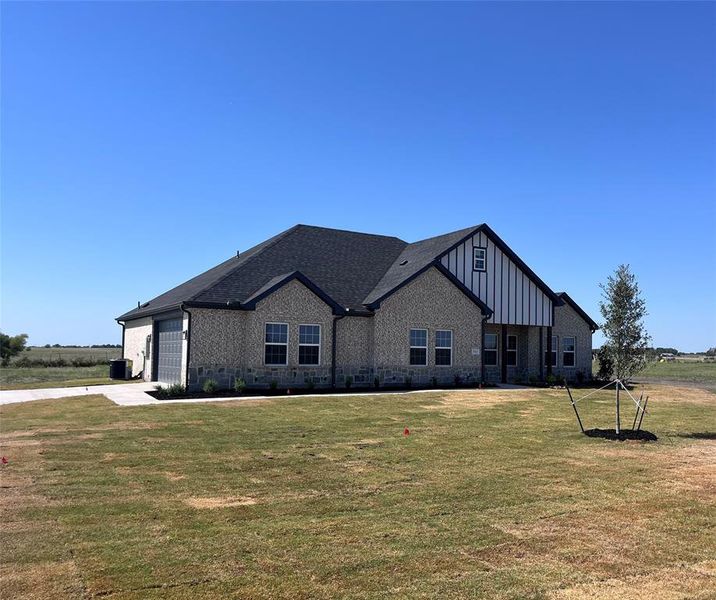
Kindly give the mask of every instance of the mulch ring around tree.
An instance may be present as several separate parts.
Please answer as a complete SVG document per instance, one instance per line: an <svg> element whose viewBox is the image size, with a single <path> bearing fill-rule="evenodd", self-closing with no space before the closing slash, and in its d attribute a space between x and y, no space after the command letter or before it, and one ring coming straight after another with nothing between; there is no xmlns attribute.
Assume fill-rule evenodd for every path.
<svg viewBox="0 0 716 600"><path fill-rule="evenodd" d="M621 429L618 435L615 429L600 429L596 428L584 431L583 433L589 437L599 438L616 441L627 441L631 440L638 441L657 441L658 437L651 432L644 430Z"/></svg>

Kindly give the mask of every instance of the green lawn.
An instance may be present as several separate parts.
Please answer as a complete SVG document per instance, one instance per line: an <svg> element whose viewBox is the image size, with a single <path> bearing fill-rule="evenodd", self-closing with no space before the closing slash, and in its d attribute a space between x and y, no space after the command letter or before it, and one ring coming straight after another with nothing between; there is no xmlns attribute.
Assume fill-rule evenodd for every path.
<svg viewBox="0 0 716 600"><path fill-rule="evenodd" d="M0 452L11 461L2 469L0 597L5 598L489 598L708 598L714 594L716 414L715 395L703 390L654 387L645 426L661 437L653 444L608 442L581 436L563 390L481 391L358 397L283 398L274 400L120 408L99 396L1 406ZM583 403L583 416L589 426L611 426L611 394Z"/></svg>
<svg viewBox="0 0 716 600"><path fill-rule="evenodd" d="M91 367L30 367L26 368L8 367L0 367L0 389L26 389L50 387L67 387L87 385L95 385L113 383L114 381L109 379L109 365L98 365Z"/></svg>
<svg viewBox="0 0 716 600"><path fill-rule="evenodd" d="M642 376L648 378L660 379L678 381L685 381L697 383L707 383L716 384L716 362L684 361L677 360L670 362L657 362L651 363L643 373Z"/></svg>

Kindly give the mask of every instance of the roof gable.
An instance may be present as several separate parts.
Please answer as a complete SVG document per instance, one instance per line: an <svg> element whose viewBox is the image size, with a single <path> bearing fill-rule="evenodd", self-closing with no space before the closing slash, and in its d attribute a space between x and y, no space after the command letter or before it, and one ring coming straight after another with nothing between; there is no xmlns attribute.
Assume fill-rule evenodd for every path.
<svg viewBox="0 0 716 600"><path fill-rule="evenodd" d="M558 292L557 295L576 312L583 320L589 324L593 332L599 329L599 325L569 296L566 292Z"/></svg>
<svg viewBox="0 0 716 600"><path fill-rule="evenodd" d="M363 300L364 304L371 307L377 304L390 293L430 265L449 248L471 234L477 227L472 227L405 245L404 249L385 273L377 284Z"/></svg>
<svg viewBox="0 0 716 600"><path fill-rule="evenodd" d="M494 244L516 264L536 285L540 289L557 305L561 305L561 301L557 294L545 283L537 275L486 223L484 223L474 228L448 248L437 258L441 258L458 246L479 232L483 232Z"/></svg>
<svg viewBox="0 0 716 600"><path fill-rule="evenodd" d="M434 268L444 276L475 304L479 307L483 315L488 316L492 315L492 310L478 297L437 260L433 260L418 270L413 273L380 297L367 306L373 310L380 308L381 303L392 295L430 269Z"/></svg>

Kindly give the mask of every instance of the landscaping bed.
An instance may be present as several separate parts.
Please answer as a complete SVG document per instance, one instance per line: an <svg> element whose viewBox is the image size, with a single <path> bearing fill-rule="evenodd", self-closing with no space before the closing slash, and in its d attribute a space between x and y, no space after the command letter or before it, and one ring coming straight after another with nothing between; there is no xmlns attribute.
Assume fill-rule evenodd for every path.
<svg viewBox="0 0 716 600"><path fill-rule="evenodd" d="M616 441L627 441L631 440L636 441L657 441L658 437L651 432L643 430L621 429L618 435L615 429L603 429L595 428L584 431L584 434L589 437L593 437Z"/></svg>
<svg viewBox="0 0 716 600"><path fill-rule="evenodd" d="M301 396L306 395L341 394L345 395L366 394L388 392L398 392L421 391L452 389L481 389L498 387L493 383L470 384L437 386L423 386L387 385L380 387L343 387L339 388L331 387L310 388L306 387L286 388L245 388L241 391L230 389L216 389L208 391L186 391L180 385L165 387L159 386L154 390L145 393L159 400L199 399L206 398L226 398L280 396Z"/></svg>

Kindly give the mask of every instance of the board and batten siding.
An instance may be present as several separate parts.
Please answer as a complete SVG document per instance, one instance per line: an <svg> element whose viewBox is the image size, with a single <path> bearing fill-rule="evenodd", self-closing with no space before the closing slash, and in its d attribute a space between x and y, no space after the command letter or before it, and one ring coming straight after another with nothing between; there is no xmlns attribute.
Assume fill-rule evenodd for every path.
<svg viewBox="0 0 716 600"><path fill-rule="evenodd" d="M483 232L479 232L446 254L441 259L441 263L478 297L493 310L492 316L488 319L488 323L520 325L551 326L553 313L551 299ZM486 271L473 271L473 247L486 247Z"/></svg>

